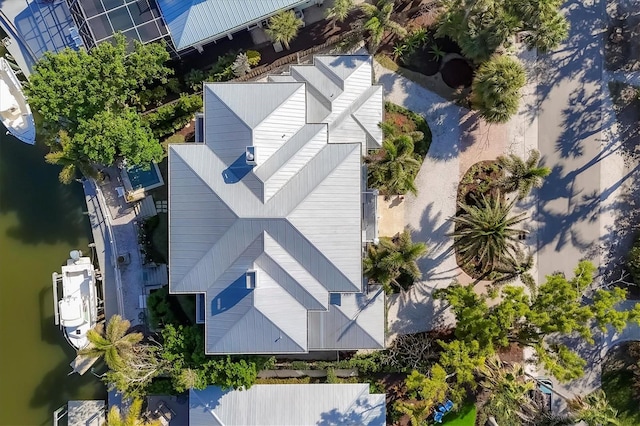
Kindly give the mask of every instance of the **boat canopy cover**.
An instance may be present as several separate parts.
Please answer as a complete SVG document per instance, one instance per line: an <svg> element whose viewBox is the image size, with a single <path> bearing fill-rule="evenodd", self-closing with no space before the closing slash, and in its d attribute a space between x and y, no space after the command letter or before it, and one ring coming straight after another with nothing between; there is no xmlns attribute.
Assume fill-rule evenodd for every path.
<svg viewBox="0 0 640 426"><path fill-rule="evenodd" d="M82 300L75 297L67 297L59 302L60 312L60 317L62 322L65 327L74 327L82 325L84 321L82 313Z"/></svg>

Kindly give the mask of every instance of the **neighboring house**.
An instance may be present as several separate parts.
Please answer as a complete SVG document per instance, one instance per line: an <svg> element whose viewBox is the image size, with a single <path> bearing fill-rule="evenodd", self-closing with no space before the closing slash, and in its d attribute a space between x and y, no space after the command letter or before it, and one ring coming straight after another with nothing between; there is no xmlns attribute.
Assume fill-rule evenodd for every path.
<svg viewBox="0 0 640 426"><path fill-rule="evenodd" d="M194 48L201 51L205 44L227 37L231 39L233 34L257 26L265 26L267 20L280 11L295 8L300 10L316 4L322 4L322 0L180 0L158 0L158 4L166 23L169 28L174 47L179 52L190 48Z"/></svg>
<svg viewBox="0 0 640 426"><path fill-rule="evenodd" d="M122 32L127 38L140 41L144 43L165 39L174 52L183 52L193 48L202 51L204 45L226 37L231 39L235 33L258 26L263 27L269 18L280 11L295 8L299 10L318 4L322 4L322 0L90 0L66 0L84 45L89 49L104 41L109 41L116 32Z"/></svg>
<svg viewBox="0 0 640 426"><path fill-rule="evenodd" d="M114 33L121 32L127 38L145 43L165 39L169 42L169 32L163 20L155 0L66 0L77 29L69 36L74 37L80 37L84 46L90 49L103 42L112 40Z"/></svg>
<svg viewBox="0 0 640 426"><path fill-rule="evenodd" d="M254 385L246 390L230 390L224 391L217 387L211 386L203 390L190 390L189 399L189 425L220 425L231 426L272 425L285 426L324 425L382 426L386 424L386 409L385 394L369 394L369 384L298 384Z"/></svg>
<svg viewBox="0 0 640 426"><path fill-rule="evenodd" d="M301 353L318 350L347 350L384 348L384 293L378 288L370 290L363 279L361 263L367 225L362 218L377 216L363 211L367 208L362 157L368 148L380 147L383 136L378 124L383 118L382 86L372 85L372 59L368 56L316 56L313 65L291 66L290 74L270 77L268 82L204 84L204 111L201 129L203 143L174 144L169 146L169 249L170 293L197 293L205 328L205 351L209 354L268 354Z"/></svg>

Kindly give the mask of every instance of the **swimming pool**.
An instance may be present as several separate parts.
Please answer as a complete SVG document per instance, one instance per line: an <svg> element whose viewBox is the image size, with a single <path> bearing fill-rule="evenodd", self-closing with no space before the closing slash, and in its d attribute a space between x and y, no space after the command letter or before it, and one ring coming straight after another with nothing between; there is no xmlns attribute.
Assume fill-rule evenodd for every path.
<svg viewBox="0 0 640 426"><path fill-rule="evenodd" d="M131 184L131 190L135 191L140 189L149 190L164 185L164 182L156 163L152 163L150 168L145 170L144 166L132 166L126 170L127 175Z"/></svg>

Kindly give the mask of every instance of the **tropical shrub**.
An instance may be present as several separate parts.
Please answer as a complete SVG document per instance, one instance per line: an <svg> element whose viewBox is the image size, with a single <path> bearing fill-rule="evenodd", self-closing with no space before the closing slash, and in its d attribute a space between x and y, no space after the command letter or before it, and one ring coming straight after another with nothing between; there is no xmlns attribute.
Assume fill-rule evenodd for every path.
<svg viewBox="0 0 640 426"><path fill-rule="evenodd" d="M196 112L201 110L203 106L202 95L198 94L189 95L183 94L178 101L171 104L167 104L160 107L158 109L143 116L143 119L153 130L154 135L158 138L172 134L176 131L181 129L192 120Z"/></svg>
<svg viewBox="0 0 640 426"><path fill-rule="evenodd" d="M472 106L477 109L482 117L489 123L506 123L518 110L520 99L520 91L526 82L526 74L522 65L512 57L506 56L494 56L489 60L483 63L478 69L473 80L471 100Z"/></svg>

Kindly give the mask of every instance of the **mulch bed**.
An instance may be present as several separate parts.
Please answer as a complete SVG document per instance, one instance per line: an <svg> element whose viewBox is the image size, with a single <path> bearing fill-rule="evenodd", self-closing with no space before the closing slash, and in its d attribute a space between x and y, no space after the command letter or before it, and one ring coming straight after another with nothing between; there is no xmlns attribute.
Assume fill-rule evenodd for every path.
<svg viewBox="0 0 640 426"><path fill-rule="evenodd" d="M487 198L501 196L498 188L494 187L491 183L496 181L502 177L504 172L497 164L495 160L486 160L473 164L462 178L458 186L457 199L458 203L469 205L476 205L483 195ZM472 263L466 264L462 262L456 250L456 262L463 271L472 278L477 280L486 278L486 274L478 268L478 264ZM464 213L463 209L458 208L456 215L460 215Z"/></svg>
<svg viewBox="0 0 640 426"><path fill-rule="evenodd" d="M468 61L462 58L454 58L445 63L440 71L443 80L447 85L453 89L470 87L473 81L474 71Z"/></svg>

